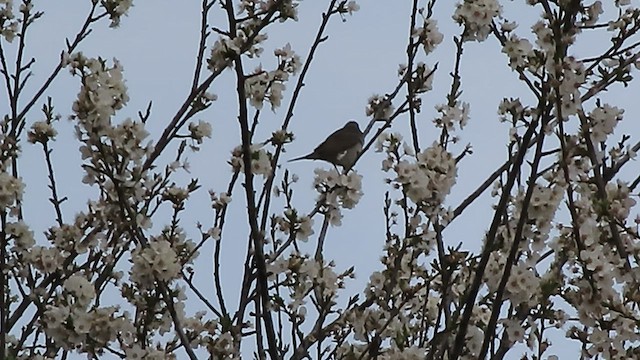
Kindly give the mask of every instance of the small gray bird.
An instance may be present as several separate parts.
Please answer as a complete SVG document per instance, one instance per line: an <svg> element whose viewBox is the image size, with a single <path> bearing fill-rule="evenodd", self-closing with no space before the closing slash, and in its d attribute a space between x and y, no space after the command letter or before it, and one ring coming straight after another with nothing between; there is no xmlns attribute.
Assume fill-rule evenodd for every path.
<svg viewBox="0 0 640 360"><path fill-rule="evenodd" d="M354 164L364 144L364 135L361 131L356 121L349 121L347 124L330 135L319 145L315 148L313 152L307 155L289 160L288 162L306 159L311 160L324 160L336 166L342 166L345 171L349 170Z"/></svg>

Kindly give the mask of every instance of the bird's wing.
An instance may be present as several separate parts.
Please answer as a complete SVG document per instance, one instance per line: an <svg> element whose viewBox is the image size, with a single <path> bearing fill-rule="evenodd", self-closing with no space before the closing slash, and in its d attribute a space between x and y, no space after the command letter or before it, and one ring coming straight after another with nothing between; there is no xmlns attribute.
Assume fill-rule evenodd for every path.
<svg viewBox="0 0 640 360"><path fill-rule="evenodd" d="M343 128L337 130L327 137L314 151L314 153L323 154L328 153L328 155L337 155L353 147L357 144L362 142L361 136L353 136L354 134L348 131L342 131L345 129Z"/></svg>

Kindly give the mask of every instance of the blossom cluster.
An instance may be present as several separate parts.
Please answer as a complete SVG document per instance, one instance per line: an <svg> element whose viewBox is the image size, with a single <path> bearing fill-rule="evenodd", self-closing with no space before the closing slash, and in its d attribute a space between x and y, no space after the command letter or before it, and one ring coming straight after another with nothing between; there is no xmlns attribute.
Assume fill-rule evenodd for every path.
<svg viewBox="0 0 640 360"><path fill-rule="evenodd" d="M560 71L551 73L550 76L559 82L558 90L560 91L556 94L561 105L556 109L558 118L566 119L570 116L577 114L578 110L582 105L580 90L581 86L586 82L586 70L584 64L571 56L563 58L562 66Z"/></svg>
<svg viewBox="0 0 640 360"><path fill-rule="evenodd" d="M285 82L288 81L290 75L295 75L299 69L301 65L299 56L292 50L290 44L274 51L274 55L278 58L278 64L277 69L270 71L266 71L259 67L252 74L248 75L245 81L245 91L249 100L251 105L257 109L261 109L266 99L271 105L272 110L280 107L285 86Z"/></svg>
<svg viewBox="0 0 640 360"><path fill-rule="evenodd" d="M198 144L202 144L204 138L211 138L212 129L210 123L200 120L196 123L192 122L188 125L188 129L190 133L191 138L197 142Z"/></svg>
<svg viewBox="0 0 640 360"><path fill-rule="evenodd" d="M408 146L403 146L405 153L401 155L398 150L402 141L402 136L398 134L384 134L378 140L375 151L387 153L387 157L383 162L383 171L394 170L395 176L386 180L402 190L411 201L418 205L424 205L437 206L443 203L444 199L448 195L456 181L457 169L455 158L439 144L435 143L415 156ZM405 159L406 155L416 158L414 162Z"/></svg>
<svg viewBox="0 0 640 360"><path fill-rule="evenodd" d="M541 295L537 292L532 292L531 289L536 289L540 287L540 277L536 275L535 271L526 261L521 261L512 267L506 287L505 298L509 299L513 304L525 308L533 308L542 300L537 297ZM504 270L504 265L506 261L507 252L493 252L484 274L483 280L487 285L490 292L495 293L502 278Z"/></svg>
<svg viewBox="0 0 640 360"><path fill-rule="evenodd" d="M527 205L527 221L523 228L522 237L527 240L513 238L520 218L523 214L528 188L523 187L519 188L516 195L512 197L513 207L509 208L510 220L498 228L499 246L504 253L509 253L514 241L518 241L520 250L525 251L531 262L538 260L553 229L553 219L563 199L566 183L557 177L562 175L554 171L544 176L550 184L544 185L537 183L530 185L533 187L531 197ZM502 185L497 181L492 192L492 196L497 196Z"/></svg>
<svg viewBox="0 0 640 360"><path fill-rule="evenodd" d="M461 130L467 125L469 118L469 104L465 102L460 103L457 100L454 105L441 104L434 107L439 114L433 121L436 127L446 129L450 133L455 131L456 125Z"/></svg>
<svg viewBox="0 0 640 360"><path fill-rule="evenodd" d="M413 95L416 95L433 90L433 70L423 62L418 62L413 68L412 72L408 74L408 68L406 64L400 64L398 70L398 75L403 81L407 81ZM376 120L389 120L394 114L394 107L392 103L392 98L376 94L369 98L365 110L365 114L372 117ZM421 97L414 96L412 100L412 105L419 111L421 104Z"/></svg>
<svg viewBox="0 0 640 360"><path fill-rule="evenodd" d="M0 173L0 209L4 211L5 210L17 204L22 198L25 186L20 178L17 178L12 175L4 171Z"/></svg>
<svg viewBox="0 0 640 360"><path fill-rule="evenodd" d="M222 36L217 39L212 47L209 59L207 59L208 67L212 72L219 72L230 66L233 60L238 56L242 54L246 54L251 57L259 56L264 50L259 45L266 40L267 36L262 34L258 34L253 37L251 43L249 43L250 40L244 32L239 32L237 37L231 38Z"/></svg>
<svg viewBox="0 0 640 360"><path fill-rule="evenodd" d="M254 144L250 146L251 156L251 172L255 175L261 175L265 177L269 176L272 170L271 155L261 144ZM244 172L244 166L242 146L239 145L233 149L230 163L234 171Z"/></svg>
<svg viewBox="0 0 640 360"><path fill-rule="evenodd" d="M314 232L313 228L314 220L307 215L299 216L295 209L286 209L284 212L284 216L275 216L274 221L277 226L277 230L287 235L292 235L299 240L306 241Z"/></svg>
<svg viewBox="0 0 640 360"><path fill-rule="evenodd" d="M423 47L425 54L430 54L443 40L444 36L438 29L437 25L437 21L432 19L425 19L422 27L414 28L412 34L413 37L417 38L417 42L421 44Z"/></svg>
<svg viewBox="0 0 640 360"><path fill-rule="evenodd" d="M413 91L417 94L424 93L433 90L433 70L423 62L418 62L415 67L414 73L412 75L410 80Z"/></svg>
<svg viewBox="0 0 640 360"><path fill-rule="evenodd" d="M140 288L146 289L150 289L154 288L156 279L166 282L176 279L180 275L181 265L178 261L176 252L168 241L163 239L158 239L149 241L149 246L139 247L132 252L132 258L133 266L131 272L131 280L137 283Z"/></svg>
<svg viewBox="0 0 640 360"><path fill-rule="evenodd" d="M443 284L443 273L449 271L441 268L436 270L429 266L434 256L437 234L429 229L430 221L438 217L445 225L448 220L440 208L445 197L455 182L456 170L455 159L439 145L435 144L416 155L412 148L402 140L402 135L386 133L379 138L375 148L379 152L385 152L387 156L383 163L383 171L395 173L395 177L387 181L395 188L400 188L418 207L413 206L403 199L393 203L401 208L405 215L405 223L400 226L403 235L396 234L394 228L399 220L396 211L392 209L392 201L388 197L385 204L386 221L388 225L386 241L381 261L383 269L372 274L365 289L366 301L375 304L364 308L355 308L345 313L345 321L353 337L337 347L337 355L347 358L367 357L371 353L382 359L420 359L427 356L429 349L420 346L420 339L427 335L428 330L437 325L443 299L444 287L455 298L462 297L466 290L466 284L472 272L469 267L456 272L456 282ZM451 262L462 266L465 256L461 253L451 256ZM428 190L441 192L436 195L427 194ZM424 176L424 182L413 179ZM433 213L429 205L437 210Z"/></svg>
<svg viewBox="0 0 640 360"><path fill-rule="evenodd" d="M498 107L498 111L497 111L500 116L500 121L505 122L510 122L515 124L524 117L530 115L530 110L524 107L519 98L503 98Z"/></svg>
<svg viewBox="0 0 640 360"><path fill-rule="evenodd" d="M0 2L0 36L4 38L7 42L11 43L15 37L18 32L19 22L15 18L13 11L14 3L13 5L13 0L4 0ZM21 12L22 10L22 4L21 6Z"/></svg>
<svg viewBox="0 0 640 360"><path fill-rule="evenodd" d="M535 42L538 47L546 56L549 62L553 58L556 52L555 43L553 32L550 26L546 22L542 21L537 21L531 28L533 32L536 36L536 40Z"/></svg>
<svg viewBox="0 0 640 360"><path fill-rule="evenodd" d="M81 52L66 56L66 63L72 73L81 76L82 86L73 107L74 114L73 119L77 120L76 131L78 137L84 143L80 148L82 159L91 161L91 166L85 167L86 175L83 181L88 184L92 184L98 181L102 182L102 174L110 172L114 169L118 169L117 179L139 197L143 191L141 180L141 169L143 160L153 149L152 143L142 144L149 134L145 128L144 123L127 119L116 125L112 125L112 118L116 112L124 107L129 99L122 74L123 68L116 59L113 66L109 67L103 59L86 58Z"/></svg>
<svg viewBox="0 0 640 360"><path fill-rule="evenodd" d="M72 74L82 76L82 86L76 100L73 104L72 108L81 125L89 131L103 136L111 124L110 121L115 112L123 108L128 102L129 98L122 74L123 69L120 63L114 59L114 65L110 68L103 59L88 58L81 52L70 54L64 54L64 59Z"/></svg>
<svg viewBox="0 0 640 360"><path fill-rule="evenodd" d="M132 252L131 261L133 265L130 274L131 280L137 283L140 289L151 289L154 281L158 280L166 282L170 282L181 277L181 271L186 265L190 265L197 255L196 250L196 244L187 236L181 227L171 228L167 226L162 231L160 235L150 237L147 245L138 245Z"/></svg>
<svg viewBox="0 0 640 360"><path fill-rule="evenodd" d="M492 21L502 14L502 7L497 0L465 0L457 4L455 12L452 19L465 27L463 38L464 41L485 41L491 31Z"/></svg>
<svg viewBox="0 0 640 360"><path fill-rule="evenodd" d="M57 134L57 130L53 127L51 123L44 121L37 121L32 124L31 129L28 133L28 141L31 143L35 143L39 142L44 144L50 140L54 140Z"/></svg>
<svg viewBox="0 0 640 360"><path fill-rule="evenodd" d="M392 114L394 109L390 101L389 101L384 97L380 95L374 95L368 99L368 104L365 110L365 114L368 116L373 116L374 119L379 120L386 120L390 118Z"/></svg>
<svg viewBox="0 0 640 360"><path fill-rule="evenodd" d="M13 240L14 246L12 249L12 252L18 252L25 251L31 248L35 243L34 233L24 221L21 220L16 222L9 222L6 224L5 231L8 236L9 236L9 240Z"/></svg>
<svg viewBox="0 0 640 360"><path fill-rule="evenodd" d="M212 208L216 210L216 211L220 211L221 210L231 202L231 196L226 192L222 192L218 194L212 191L209 192L211 203L212 201Z"/></svg>
<svg viewBox="0 0 640 360"><path fill-rule="evenodd" d="M319 291L317 294L325 301L334 301L337 296L339 289L344 288L344 283L345 279L353 276L352 271L348 271L341 273L337 273L334 269L336 265L332 262L326 263L321 260L310 259L307 255L303 256L296 253L292 253L285 257L280 257L267 264L267 271L269 274L269 279L285 285L289 290L290 301L286 305L286 310L303 322L307 314L306 299L312 291Z"/></svg>
<svg viewBox="0 0 640 360"><path fill-rule="evenodd" d="M612 134L615 127L622 119L624 110L604 103L603 105L599 106L592 110L588 117L590 121L590 133L592 141L598 143L606 141L607 136Z"/></svg>
<svg viewBox="0 0 640 360"><path fill-rule="evenodd" d="M106 0L99 3L105 10L108 15L111 21L110 27L114 28L120 26L120 21L122 16L127 15L128 10L132 7L133 0Z"/></svg>
<svg viewBox="0 0 640 360"><path fill-rule="evenodd" d="M598 190L598 186L586 176L591 169L589 165L582 169L574 169L571 174L582 172L582 176L572 175L576 197L573 203L573 210L576 216L570 226L558 224L558 234L549 242L549 246L559 256L541 282L543 288L551 289L560 288L564 299L572 306L581 325L579 327L571 326L567 332L567 336L585 342L586 353L590 355L624 353L625 343L638 341L638 328L636 320L628 321L637 316L626 306L633 293L637 293L637 283L631 280L625 272L625 262L620 251L619 245L626 251L637 251L637 234L627 222L636 201L630 197L629 187L622 181L606 184L604 195ZM566 317L561 313L553 314L560 325L564 324ZM568 271L562 274L563 279L558 279L556 271L563 267L568 267ZM604 329L598 324L603 321L610 322L611 326ZM615 244L614 237L622 239L620 244ZM621 286L621 292L615 288Z"/></svg>
<svg viewBox="0 0 640 360"><path fill-rule="evenodd" d="M509 59L509 65L512 69L516 69L521 68L527 65L528 60L533 54L533 47L531 43L527 39L519 37L515 35L512 35L508 38L507 38L503 47L502 52L506 54Z"/></svg>
<svg viewBox="0 0 640 360"><path fill-rule="evenodd" d="M209 69L214 72L220 72L230 65L236 58L242 55L252 58L260 56L264 50L260 45L267 39L267 35L260 32L269 22L272 13L276 13L276 18L282 22L291 19L296 20L298 1L294 0L278 1L266 0L258 1L242 1L239 5L239 11L246 14L247 18L237 24L237 28L233 36L228 35L220 36L215 42L211 49L211 54L207 61ZM266 80L270 83L278 83L273 95L272 106L277 107L279 101L278 97L280 89L288 74L294 74L300 64L299 57L292 52L288 43L284 48L275 50L275 54L279 61L277 70L269 73ZM253 74L248 79L257 75Z"/></svg>
<svg viewBox="0 0 640 360"><path fill-rule="evenodd" d="M428 266L427 256L435 245L434 239L435 233L425 231L422 235L408 237L401 240L394 234L388 237L381 260L384 269L372 274L365 289L366 301L375 305L364 308L354 308L346 312L345 321L351 330L353 338L338 347L337 353L346 358L356 357L365 357L367 353L377 352L379 358L390 359L420 359L425 357L427 350L419 345L421 339L426 335L427 329L437 326L443 300L439 292L443 290L443 279L439 273ZM447 283L447 292L453 284L452 295L457 298L466 292L465 282L471 272L466 269L459 272L459 277L454 284Z"/></svg>
<svg viewBox="0 0 640 360"><path fill-rule="evenodd" d="M296 0L275 1L273 0L241 0L238 6L238 13L246 15L252 18L259 14L263 14L272 12L276 13L277 18L282 22L286 21L288 19L298 20L298 8L300 1Z"/></svg>
<svg viewBox="0 0 640 360"><path fill-rule="evenodd" d="M586 5L586 10L583 16L582 21L583 24L589 26L595 25L598 21L600 17L604 12L602 5L602 2L598 0L587 6Z"/></svg>
<svg viewBox="0 0 640 360"><path fill-rule="evenodd" d="M66 350L76 349L90 353L103 348L115 340L119 336L133 338L135 330L128 313L120 313L119 308L114 306L101 308L93 308L88 310L76 304L67 304L61 302L57 304L48 305L43 316L45 333L54 341L56 345ZM92 342L85 340L90 334ZM79 277L74 277L72 281L76 281ZM83 291L76 288L76 292Z"/></svg>
<svg viewBox="0 0 640 360"><path fill-rule="evenodd" d="M343 4L345 3L339 3L337 12L338 11L343 14L348 13L349 15L353 15L353 13L358 11L360 10L360 6L359 5L356 1L352 0L351 0L347 2L349 3Z"/></svg>
<svg viewBox="0 0 640 360"><path fill-rule="evenodd" d="M341 225L342 215L340 208L350 209L355 207L358 203L363 194L362 191L362 176L353 170L347 174L341 174L336 169L324 170L317 167L314 171L315 175L314 180L314 187L319 194L317 201L329 217L330 223L335 226Z"/></svg>

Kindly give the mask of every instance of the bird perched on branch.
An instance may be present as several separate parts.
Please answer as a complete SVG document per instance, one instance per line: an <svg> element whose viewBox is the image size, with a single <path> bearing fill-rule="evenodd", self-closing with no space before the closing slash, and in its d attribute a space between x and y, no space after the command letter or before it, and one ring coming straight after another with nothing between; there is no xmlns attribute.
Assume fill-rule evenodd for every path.
<svg viewBox="0 0 640 360"><path fill-rule="evenodd" d="M336 166L342 166L345 171L349 170L354 164L364 144L364 135L360 129L358 123L350 120L347 124L330 135L319 145L310 154L289 160L289 162L306 159L309 160L321 160L326 161Z"/></svg>

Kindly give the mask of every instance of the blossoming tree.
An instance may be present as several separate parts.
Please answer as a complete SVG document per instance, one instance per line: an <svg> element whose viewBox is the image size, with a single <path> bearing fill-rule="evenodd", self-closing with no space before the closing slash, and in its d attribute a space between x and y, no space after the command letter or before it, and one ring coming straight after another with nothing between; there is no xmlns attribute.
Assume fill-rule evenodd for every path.
<svg viewBox="0 0 640 360"><path fill-rule="evenodd" d="M346 286L355 269L340 269L324 253L324 243L342 223L344 209L357 209L363 193L359 171L315 170L315 207L306 210L296 206L297 176L282 169L284 149L295 139L289 127L308 72L327 39L326 33L360 9L353 0L329 0L304 57L282 39L267 39L268 31L296 19L305 2L292 0L205 0L201 2L199 49L191 88L162 131L153 134L148 128L152 105L135 119L118 116L129 100L122 64L78 51L96 26L118 26L130 9L132 0L94 0L78 35L67 41L59 62L41 82L31 76L37 63L25 55L31 44L28 31L46 15L33 0L0 0L0 65L5 94L0 140L0 359L67 358L74 355L138 359L197 358L322 359L415 359L554 358L551 342L576 342L580 351L572 357L620 359L640 358L640 291L638 218L633 214L640 178L632 160L640 146L636 135L613 133L636 94L618 100L607 97L607 90L631 84L639 58L640 10L627 1L529 0L518 5L522 12L540 15L531 26L517 26L518 13L507 13L497 0L412 1L408 11L405 61L399 66L397 84L362 103L369 121L362 155L379 151L388 191L379 194L385 220L380 270L368 275L365 290ZM491 40L500 43L505 63L529 92L527 100L504 94L496 119L510 127L503 163L478 184L459 205L448 197L455 189L459 169L475 156L470 145L460 145L474 99L464 99L461 70L465 47ZM240 137L228 152L229 186L222 191L211 189L210 225L190 225L188 198L206 193L197 179L184 181L188 155L213 136L210 124L194 118L215 108L214 88L238 98L234 116ZM78 80L71 114L82 160L83 182L96 190L83 207L65 211L59 185L68 174L55 171L55 151L61 123L50 86L66 69ZM39 202L54 209L54 225L38 235L24 215L30 213L23 148L40 146L46 167L49 198ZM462 214L484 194L492 195L491 213L479 252L444 234L445 229L463 225ZM220 268L226 240L248 234L241 246L246 248L236 305L224 296L227 284ZM438 71L450 72L447 97L424 106ZM575 49L577 41L607 37L599 53L583 57ZM431 55L443 41L452 41L456 47L449 64L431 62ZM194 280L195 260L210 257L214 270L205 284ZM245 228L228 227L229 210L235 205L243 209ZM443 36L435 19L457 23L457 34ZM274 48L275 66L253 68L268 55L263 49ZM261 122L267 106L281 122ZM425 145L424 130L437 134L436 141ZM226 27L211 24L213 15L226 18ZM393 124L408 124L406 133L394 132ZM170 220L163 223L161 213L170 212ZM212 244L212 254L200 251ZM272 135L258 139L258 131Z"/></svg>

